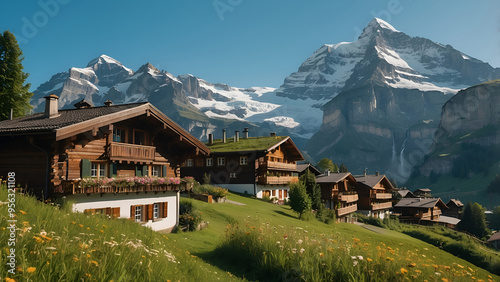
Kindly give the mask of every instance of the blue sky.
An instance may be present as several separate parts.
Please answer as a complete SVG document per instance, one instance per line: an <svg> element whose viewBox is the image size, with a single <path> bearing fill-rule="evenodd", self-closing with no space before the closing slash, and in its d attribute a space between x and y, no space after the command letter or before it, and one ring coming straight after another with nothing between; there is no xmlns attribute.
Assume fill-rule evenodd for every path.
<svg viewBox="0 0 500 282"><path fill-rule="evenodd" d="M71 67L85 67L90 60L102 54L106 54L118 60L133 70L148 62L175 75L190 73L211 82L220 82L239 87L262 86L279 87L287 76L298 69L301 63L323 44L354 40L373 17L379 17L410 36L424 37L443 44L448 44L471 56L487 62L496 67L500 67L500 0L466 1L392 0L376 1L370 0L358 1L294 0L280 1L245 0L169 1L109 1L42 0L38 1L0 1L0 31L9 30L16 35L25 57L23 64L30 76L28 82L32 83L32 90L58 72L66 71Z"/></svg>

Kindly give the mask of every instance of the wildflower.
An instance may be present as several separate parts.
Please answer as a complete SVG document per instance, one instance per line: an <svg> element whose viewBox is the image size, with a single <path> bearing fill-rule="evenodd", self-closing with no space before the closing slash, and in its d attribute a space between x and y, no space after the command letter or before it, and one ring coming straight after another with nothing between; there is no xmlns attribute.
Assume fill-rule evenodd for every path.
<svg viewBox="0 0 500 282"><path fill-rule="evenodd" d="M21 210L20 211L21 214L26 215L27 213L25 211Z"/></svg>
<svg viewBox="0 0 500 282"><path fill-rule="evenodd" d="M457 265L457 266L463 269L464 267L462 265L458 264Z"/></svg>
<svg viewBox="0 0 500 282"><path fill-rule="evenodd" d="M52 252L53 255L55 255L59 252Z"/></svg>
<svg viewBox="0 0 500 282"><path fill-rule="evenodd" d="M286 234L282 236L284 237L282 238L287 239L288 235Z"/></svg>
<svg viewBox="0 0 500 282"><path fill-rule="evenodd" d="M451 281L446 278L442 278L441 280L445 282L448 282Z"/></svg>
<svg viewBox="0 0 500 282"><path fill-rule="evenodd" d="M360 260L363 260L363 256L359 255L361 256L358 256L359 261Z"/></svg>
<svg viewBox="0 0 500 282"><path fill-rule="evenodd" d="M319 253L320 258L321 257L324 257L324 253Z"/></svg>
<svg viewBox="0 0 500 282"><path fill-rule="evenodd" d="M56 250L56 248L54 247L47 247L44 249L51 250Z"/></svg>
<svg viewBox="0 0 500 282"><path fill-rule="evenodd" d="M86 277L90 278L91 276L91 274L87 273L86 272Z"/></svg>
<svg viewBox="0 0 500 282"><path fill-rule="evenodd" d="M36 240L37 243L43 243L44 242L42 238L35 236L32 237Z"/></svg>
<svg viewBox="0 0 500 282"><path fill-rule="evenodd" d="M47 232L43 230L41 230L40 235L42 236L46 236L47 234Z"/></svg>
<svg viewBox="0 0 500 282"><path fill-rule="evenodd" d="M416 265L416 263L412 263L408 264L408 267L415 267Z"/></svg>
<svg viewBox="0 0 500 282"><path fill-rule="evenodd" d="M78 224L78 226L82 228L84 226L82 224Z"/></svg>
<svg viewBox="0 0 500 282"><path fill-rule="evenodd" d="M367 258L367 259L368 262L372 262L372 259L371 258Z"/></svg>
<svg viewBox="0 0 500 282"><path fill-rule="evenodd" d="M303 242L304 241L300 239L297 241L298 244L302 244Z"/></svg>
<svg viewBox="0 0 500 282"><path fill-rule="evenodd" d="M302 253L306 250L303 248L302 248L300 249L300 253Z"/></svg>
<svg viewBox="0 0 500 282"><path fill-rule="evenodd" d="M48 241L51 241L52 239L52 238L42 235L40 235L42 238Z"/></svg>
<svg viewBox="0 0 500 282"><path fill-rule="evenodd" d="M28 273L32 273L36 271L36 268L34 267L28 267L27 270Z"/></svg>
<svg viewBox="0 0 500 282"><path fill-rule="evenodd" d="M76 262L78 262L80 260L76 257L71 258Z"/></svg>
<svg viewBox="0 0 500 282"><path fill-rule="evenodd" d="M86 255L88 259L89 258L92 256L89 254Z"/></svg>
<svg viewBox="0 0 500 282"><path fill-rule="evenodd" d="M16 280L8 277L6 277L5 280L7 282L16 282Z"/></svg>
<svg viewBox="0 0 500 282"><path fill-rule="evenodd" d="M401 273L402 275L403 273L403 275L408 273L408 270L404 269L406 268L402 268L400 269Z"/></svg>
<svg viewBox="0 0 500 282"><path fill-rule="evenodd" d="M96 266L98 266L98 263L96 261L92 260L91 262L90 260L90 263Z"/></svg>

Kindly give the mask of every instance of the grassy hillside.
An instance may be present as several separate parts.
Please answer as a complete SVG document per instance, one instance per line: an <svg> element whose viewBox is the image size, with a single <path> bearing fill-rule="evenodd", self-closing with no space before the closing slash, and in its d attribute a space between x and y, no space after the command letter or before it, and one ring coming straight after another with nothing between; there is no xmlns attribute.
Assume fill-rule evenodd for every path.
<svg viewBox="0 0 500 282"><path fill-rule="evenodd" d="M398 232L381 229L370 230L353 224L336 224L328 225L315 220L299 222L288 206L278 206L240 195L230 194L229 199L245 204L210 204L194 201L195 207L202 212L203 219L209 222L207 229L191 233L159 234L127 220L111 220L98 216L75 214L51 205L39 203L32 198L16 195L17 232L16 254L18 271L15 278L19 280L58 281L128 281L132 280L157 281L220 281L245 280L274 281L282 279L316 281L327 280L362 281L391 281L416 280L443 281L442 278L458 281L468 281L473 278L498 281L500 277L491 274L436 247ZM7 242L6 231L2 231L0 246L1 263L5 266ZM1 221L0 228L7 228L7 205L0 206ZM2 267L0 271L0 277L7 277L7 267ZM5 188L0 190L0 199L7 199Z"/></svg>

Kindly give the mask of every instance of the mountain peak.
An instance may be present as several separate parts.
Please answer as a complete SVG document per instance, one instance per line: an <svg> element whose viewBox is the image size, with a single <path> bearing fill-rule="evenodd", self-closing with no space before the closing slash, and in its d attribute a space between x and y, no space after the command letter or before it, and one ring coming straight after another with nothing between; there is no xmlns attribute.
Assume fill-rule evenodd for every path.
<svg viewBox="0 0 500 282"><path fill-rule="evenodd" d="M377 18L374 18L365 28L360 36L360 38L382 31L382 30L392 32L400 32L391 25L385 21L381 19Z"/></svg>
<svg viewBox="0 0 500 282"><path fill-rule="evenodd" d="M124 65L120 62L111 57L104 54L103 54L96 58L95 58L88 63L86 67L90 67L97 64L103 64L105 63L110 64L114 64L122 66Z"/></svg>
<svg viewBox="0 0 500 282"><path fill-rule="evenodd" d="M145 72L143 73L150 71L148 70L152 70L154 72L159 72L159 70L150 63L149 62L145 64L140 67L137 72Z"/></svg>

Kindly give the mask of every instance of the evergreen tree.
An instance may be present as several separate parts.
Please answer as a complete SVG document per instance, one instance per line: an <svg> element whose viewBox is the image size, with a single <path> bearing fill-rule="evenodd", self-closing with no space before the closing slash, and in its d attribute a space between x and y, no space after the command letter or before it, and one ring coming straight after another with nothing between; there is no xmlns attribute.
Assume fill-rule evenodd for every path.
<svg viewBox="0 0 500 282"><path fill-rule="evenodd" d="M19 117L25 115L31 108L29 102L30 98L33 94L29 92L30 84L25 82L28 76L28 74L24 72L22 62L24 58L16 40L14 35L9 30L0 35L0 120L4 120L9 119L11 108L13 111L13 117Z"/></svg>
<svg viewBox="0 0 500 282"><path fill-rule="evenodd" d="M307 168L305 174L300 177L300 180L305 187L306 187L306 191L308 194L312 202L312 209L316 210L321 209L322 205L321 200L321 190L320 185L316 183L315 174L311 173Z"/></svg>
<svg viewBox="0 0 500 282"><path fill-rule="evenodd" d="M334 172L337 172L336 168L335 170L335 166L332 161L333 160L326 158L324 158L320 160L316 166L321 172L325 172L323 171L327 170Z"/></svg>
<svg viewBox="0 0 500 282"><path fill-rule="evenodd" d="M491 229L500 230L500 206L498 206L494 208L493 213L490 224L490 227Z"/></svg>
<svg viewBox="0 0 500 282"><path fill-rule="evenodd" d="M500 175L496 175L495 179L491 181L487 189L488 193L500 193Z"/></svg>
<svg viewBox="0 0 500 282"><path fill-rule="evenodd" d="M487 227L486 220L483 207L477 203L471 204L469 201L464 208L461 221L458 223L457 228L459 230L465 231L472 234L478 238L482 238L488 235L489 231Z"/></svg>
<svg viewBox="0 0 500 282"><path fill-rule="evenodd" d="M343 163L342 163L339 168L340 172L344 173L349 171L348 170L347 166Z"/></svg>
<svg viewBox="0 0 500 282"><path fill-rule="evenodd" d="M311 200L308 195L306 191L306 187L300 182L295 182L297 183L291 183L290 186L289 198L291 209L298 213L299 214L299 218L300 220L305 212L310 210L312 205Z"/></svg>

